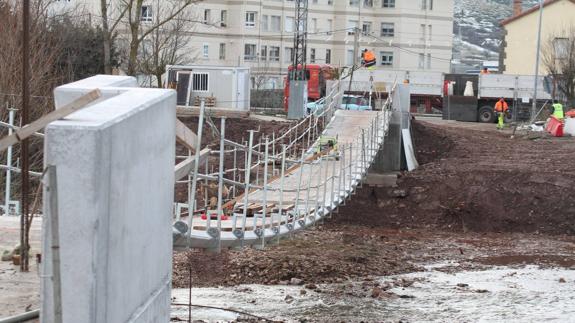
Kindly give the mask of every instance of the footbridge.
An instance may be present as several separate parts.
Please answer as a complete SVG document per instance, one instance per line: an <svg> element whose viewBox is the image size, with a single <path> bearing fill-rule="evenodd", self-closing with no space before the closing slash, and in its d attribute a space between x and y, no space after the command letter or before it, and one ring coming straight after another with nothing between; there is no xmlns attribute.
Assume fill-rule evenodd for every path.
<svg viewBox="0 0 575 323"><path fill-rule="evenodd" d="M293 123L280 134L263 134L251 129L246 142L236 142L226 137L226 118L221 118L219 128L204 107L200 111L197 129L190 129L176 117L176 94L173 90L139 88L135 78L101 75L58 87L54 92L56 110L4 140L4 146L15 143L45 126L44 139L42 281L42 322L60 322L63 316L69 322L165 322L169 320L173 248L199 248L213 251L244 246L263 248L325 219L347 200L364 180L370 166L389 163L391 170L400 168L402 141L407 144L409 91L402 91L405 85L395 86L380 110L364 112L340 110L344 87L337 80L332 84L324 105L303 119ZM187 187L187 203L174 203L174 187ZM209 129L218 142L201 146L204 128ZM176 156L176 141L188 151L186 156Z"/></svg>
<svg viewBox="0 0 575 323"><path fill-rule="evenodd" d="M378 111L352 111L339 109L343 92L339 82L334 82L322 108L306 117L276 138L274 134L263 134L259 143L254 143L254 131L249 131L249 140L245 143L236 143L225 138L225 118L221 124L219 151L197 150L203 152L193 156L195 165L186 179L179 182L188 184L188 204L177 204L173 236L175 248L192 247L218 251L224 248L251 246L262 248L271 243L275 243L328 217L350 198L365 178L371 166L386 144L394 109L400 111L401 95L395 94L396 86ZM201 142L203 124L208 116L201 110L199 123L197 143ZM207 187L211 184L213 188L217 182L217 197L208 197L206 191L197 187ZM219 164L210 168L208 155L219 156ZM224 168L225 160L233 160L233 168ZM398 157L401 150L400 142L394 145ZM243 168L238 167L238 159L244 159ZM337 143L332 147L326 143L331 139ZM212 173L202 173L202 169L206 170L213 169Z"/></svg>

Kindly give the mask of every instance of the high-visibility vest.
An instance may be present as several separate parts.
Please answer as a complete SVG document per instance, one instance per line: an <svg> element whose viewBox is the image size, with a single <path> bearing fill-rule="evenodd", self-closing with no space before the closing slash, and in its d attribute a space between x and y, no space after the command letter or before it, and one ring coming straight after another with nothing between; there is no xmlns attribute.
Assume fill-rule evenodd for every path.
<svg viewBox="0 0 575 323"><path fill-rule="evenodd" d="M498 101L495 106L495 111L498 112L504 112L508 111L508 106L506 102L504 100L503 102L499 101Z"/></svg>
<svg viewBox="0 0 575 323"><path fill-rule="evenodd" d="M376 59L374 53L371 51L367 51L363 53L362 56L364 62L363 63L365 67L370 67L375 65L376 63Z"/></svg>
<svg viewBox="0 0 575 323"><path fill-rule="evenodd" d="M553 116L559 120L564 119L564 114L563 105L560 103L555 103L557 104L553 104L554 111Z"/></svg>

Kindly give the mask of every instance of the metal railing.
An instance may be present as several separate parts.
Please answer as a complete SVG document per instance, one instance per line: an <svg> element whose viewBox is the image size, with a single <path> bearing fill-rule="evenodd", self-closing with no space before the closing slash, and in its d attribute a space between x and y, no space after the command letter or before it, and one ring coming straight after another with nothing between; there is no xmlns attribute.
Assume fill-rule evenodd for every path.
<svg viewBox="0 0 575 323"><path fill-rule="evenodd" d="M212 167L210 172L209 158L203 166L196 163L195 168L186 181L180 183L188 183L188 204L176 204L176 223L174 227L174 243L176 247L186 247L212 249L218 251L222 248L238 247L251 245L260 247L312 225L328 216L351 195L362 181L381 146L389 127L391 99L387 100L381 112L366 113L367 126L359 130L353 139L337 145L337 151L326 154L319 152L320 139L326 128L337 116L337 111L342 99L343 91L339 83L334 83L325 100L325 107L319 114L312 113L291 127L279 136L261 136L259 143L254 144L254 130L249 131L249 140L244 143L237 143L225 138L225 118L221 120L220 150L211 152L220 156L217 171ZM201 142L204 117L204 108L202 104L198 127L198 143ZM207 193L210 183L214 190L217 182L217 195L210 197ZM226 154L233 162L232 168L225 169ZM183 219L184 209L187 209L187 219ZM244 166L240 167L241 156ZM226 185L232 187L228 191Z"/></svg>

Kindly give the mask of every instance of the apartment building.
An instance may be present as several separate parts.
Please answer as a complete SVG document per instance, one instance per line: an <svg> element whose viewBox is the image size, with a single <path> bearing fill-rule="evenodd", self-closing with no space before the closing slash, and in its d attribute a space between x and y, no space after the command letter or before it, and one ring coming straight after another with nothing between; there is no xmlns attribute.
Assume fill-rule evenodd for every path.
<svg viewBox="0 0 575 323"><path fill-rule="evenodd" d="M359 30L359 47L373 50L378 57L378 68L409 70L421 70L449 72L452 55L453 25L453 0L309 0L308 29L308 63L324 63L340 66L352 65L354 49L354 31ZM252 87L283 88L283 79L291 62L293 51L293 35L295 27L295 0L207 0L191 7L187 15L198 21L190 32L189 53L193 56L194 64L239 66L250 66L252 71ZM151 0L146 2L140 17L144 21L152 21L158 4L163 5L163 1ZM92 2L96 0L82 0Z"/></svg>

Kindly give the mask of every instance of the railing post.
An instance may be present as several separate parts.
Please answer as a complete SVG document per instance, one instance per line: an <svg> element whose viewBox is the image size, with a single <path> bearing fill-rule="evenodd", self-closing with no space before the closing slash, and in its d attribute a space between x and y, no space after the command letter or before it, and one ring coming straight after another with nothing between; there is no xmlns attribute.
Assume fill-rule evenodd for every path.
<svg viewBox="0 0 575 323"><path fill-rule="evenodd" d="M188 224L188 246L191 247L191 232L193 228L193 217L196 206L197 177L199 169L200 159L201 144L203 129L204 118L205 108L205 100L202 99L201 102L198 126L196 148L194 161L195 161L192 181L192 185L191 189L188 193L188 211L189 215Z"/></svg>
<svg viewBox="0 0 575 323"><path fill-rule="evenodd" d="M222 204L224 183L224 169L225 147L225 128L226 118L222 116L221 120L220 135L220 146L218 180L218 190L217 213L217 230L218 228L217 237L217 246L216 251L219 253L221 250L221 216L223 211L222 208ZM209 221L211 221L211 216L207 215Z"/></svg>
<svg viewBox="0 0 575 323"><path fill-rule="evenodd" d="M266 227L267 205L267 192L268 172L269 152L268 154L269 146L269 139L267 136L265 139L264 169L263 178L263 203L262 220L261 243L261 247L264 248L265 246L265 231Z"/></svg>
<svg viewBox="0 0 575 323"><path fill-rule="evenodd" d="M320 156L318 160L319 170L317 174L318 176L316 187L315 202L315 210L314 212L317 217L319 217L319 212L320 188L321 184L322 164L323 156Z"/></svg>
<svg viewBox="0 0 575 323"><path fill-rule="evenodd" d="M238 181L239 183L239 178L236 178L237 174L237 147L234 147L233 158L233 164L232 177L234 181ZM234 187L233 192L233 198L237 197L236 196L236 187Z"/></svg>
<svg viewBox="0 0 575 323"><path fill-rule="evenodd" d="M298 218L300 213L299 206L299 200L301 188L301 184L303 175L303 167L305 159L305 149L302 149L302 153L300 161L300 169L298 179L298 184L296 192L296 196L294 208L295 212L296 213ZM295 219L295 214L294 217Z"/></svg>
<svg viewBox="0 0 575 323"><path fill-rule="evenodd" d="M278 242L279 240L279 232L281 225L283 213L283 206L284 184L285 168L286 150L286 146L282 144L282 156L280 184L280 190L279 205L278 214L279 212L278 231ZM273 223L274 222L272 218L272 225Z"/></svg>
<svg viewBox="0 0 575 323"><path fill-rule="evenodd" d="M251 165L253 144L254 130L249 130L249 139L247 156L247 160L245 165L244 186L244 201L243 210L242 229L241 227L242 232L241 237L242 242L241 244L243 248L243 240L245 232L245 228L247 217L247 208L249 200L250 183L250 179ZM236 220L234 217L233 230L236 233Z"/></svg>

